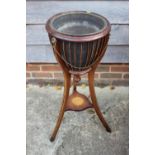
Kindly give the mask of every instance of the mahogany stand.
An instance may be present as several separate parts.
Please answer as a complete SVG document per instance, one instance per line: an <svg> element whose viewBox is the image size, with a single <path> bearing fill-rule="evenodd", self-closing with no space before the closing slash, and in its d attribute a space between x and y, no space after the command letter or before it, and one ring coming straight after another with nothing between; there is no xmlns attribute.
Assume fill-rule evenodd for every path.
<svg viewBox="0 0 155 155"><path fill-rule="evenodd" d="M49 19L46 24L46 29L48 33L50 42L51 42L55 56L58 62L62 68L64 75L64 91L62 103L57 122L51 137L50 140L54 141L55 138L63 118L65 111L80 111L84 110L88 108L94 108L96 113L98 116L101 122L108 132L111 132L111 130L104 118L102 113L100 110L95 93L94 84L94 76L97 66L103 57L105 53L108 43L111 28L110 24L106 18L102 16L95 13L88 12L82 11L68 11L70 12L65 12L57 14ZM81 75L85 74L88 73L88 79L91 101L84 95L80 93L76 90L77 85L80 80ZM73 75L73 94L69 95L71 85L71 78ZM74 23L78 23L77 25Z"/></svg>
<svg viewBox="0 0 155 155"><path fill-rule="evenodd" d="M90 94L92 104L86 96L79 93L76 90L77 83L80 81L80 74L78 73L73 73L69 72L65 64L59 56L55 55L64 72L64 91L62 103L58 118L54 129L50 139L51 142L54 141L61 123L64 115L65 111L71 110L72 111L80 111L84 110L88 108L94 108L96 112L96 113L99 118L101 122L108 132L111 132L111 130L109 126L105 120L97 102L97 100L94 87L94 75L97 65L97 64L91 68L92 69L88 71L88 79ZM71 74L73 74L73 94L69 96L69 92L71 85ZM73 102L73 98L75 99Z"/></svg>

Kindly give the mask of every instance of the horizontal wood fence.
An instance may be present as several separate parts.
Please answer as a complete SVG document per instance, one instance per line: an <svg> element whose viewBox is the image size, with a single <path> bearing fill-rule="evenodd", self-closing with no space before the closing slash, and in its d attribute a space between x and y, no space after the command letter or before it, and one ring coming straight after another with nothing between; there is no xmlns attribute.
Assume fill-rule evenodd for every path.
<svg viewBox="0 0 155 155"><path fill-rule="evenodd" d="M125 0L123 1L67 1L47 1L27 1L26 24L27 24L26 28L27 42L26 40L27 52L26 57L27 59L27 63L56 63L48 38L45 28L45 24L48 18L59 12L75 10L81 10L99 13L107 18L110 22L112 26L112 29L108 48L104 58L103 58L102 62L111 63L128 63L129 51L129 29L128 4L129 2Z"/></svg>

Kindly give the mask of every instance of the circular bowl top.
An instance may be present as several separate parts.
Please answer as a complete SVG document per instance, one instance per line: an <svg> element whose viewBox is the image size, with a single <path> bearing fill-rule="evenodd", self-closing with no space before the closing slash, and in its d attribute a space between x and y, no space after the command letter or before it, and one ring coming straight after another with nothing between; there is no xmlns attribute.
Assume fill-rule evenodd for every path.
<svg viewBox="0 0 155 155"><path fill-rule="evenodd" d="M84 11L68 11L70 12L66 12L57 14L49 19L46 24L46 29L48 33L57 38L64 40L79 42L84 41L89 41L98 39L108 34L109 33L111 28L110 24L106 18L102 16L95 13L92 13Z"/></svg>

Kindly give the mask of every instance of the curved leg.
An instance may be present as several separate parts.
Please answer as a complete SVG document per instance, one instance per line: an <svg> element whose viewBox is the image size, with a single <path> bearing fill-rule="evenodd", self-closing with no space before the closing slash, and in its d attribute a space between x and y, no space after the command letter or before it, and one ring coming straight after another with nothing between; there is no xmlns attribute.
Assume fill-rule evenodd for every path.
<svg viewBox="0 0 155 155"><path fill-rule="evenodd" d="M58 118L57 122L51 137L50 140L50 141L54 141L59 128L63 118L64 114L67 101L69 94L70 85L71 79L71 75L69 73L65 72L64 75L64 92L63 99L61 107Z"/></svg>
<svg viewBox="0 0 155 155"><path fill-rule="evenodd" d="M94 83L94 72L96 71L93 70L88 73L88 78L89 86L90 94L92 101L93 106L96 112L96 113L98 116L103 125L109 133L110 131L111 133L111 130L109 126L105 120L103 116L102 112L101 112L97 102L97 99L95 94Z"/></svg>

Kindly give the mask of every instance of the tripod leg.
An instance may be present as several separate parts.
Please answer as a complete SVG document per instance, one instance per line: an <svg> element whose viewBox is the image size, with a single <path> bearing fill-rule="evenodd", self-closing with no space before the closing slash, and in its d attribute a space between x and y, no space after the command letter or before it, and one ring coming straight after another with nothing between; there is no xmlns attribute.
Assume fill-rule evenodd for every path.
<svg viewBox="0 0 155 155"><path fill-rule="evenodd" d="M96 113L98 116L103 125L109 133L110 131L111 133L111 130L109 126L105 120L101 111L100 110L99 106L98 105L96 96L94 86L94 72L96 71L93 70L88 73L88 78L89 86L90 94L92 101L93 106L96 112Z"/></svg>
<svg viewBox="0 0 155 155"><path fill-rule="evenodd" d="M69 94L70 85L71 79L71 75L68 73L64 73L64 92L63 99L61 107L58 118L57 122L51 137L50 140L51 142L54 141L59 128L63 118L64 114L67 101Z"/></svg>

